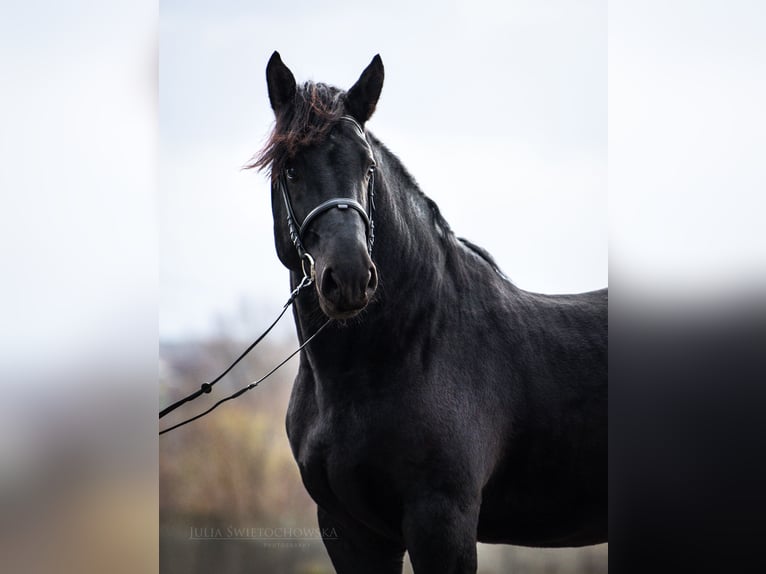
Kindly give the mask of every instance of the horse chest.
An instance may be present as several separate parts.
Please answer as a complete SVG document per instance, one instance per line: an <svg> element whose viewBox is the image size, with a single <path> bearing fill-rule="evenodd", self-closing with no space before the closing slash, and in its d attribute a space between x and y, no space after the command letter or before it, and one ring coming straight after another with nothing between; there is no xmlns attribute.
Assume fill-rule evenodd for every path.
<svg viewBox="0 0 766 574"><path fill-rule="evenodd" d="M296 419L300 412L300 420L291 420L290 439L305 487L317 504L330 511L352 515L370 525L375 525L381 530L390 531L399 524L399 518L393 512L397 489L395 484L396 458L393 454L397 440L394 433L377 418L353 409L334 409L320 413L312 397L294 397L296 404L289 416Z"/></svg>
<svg viewBox="0 0 766 574"><path fill-rule="evenodd" d="M296 459L309 492L316 498L324 496L328 491L338 491L338 482L352 482L353 469L368 462L371 455L359 443L370 430L355 422L333 415L321 416L317 414L310 419L302 421L298 431L291 439L296 453ZM357 437L356 444L353 437Z"/></svg>

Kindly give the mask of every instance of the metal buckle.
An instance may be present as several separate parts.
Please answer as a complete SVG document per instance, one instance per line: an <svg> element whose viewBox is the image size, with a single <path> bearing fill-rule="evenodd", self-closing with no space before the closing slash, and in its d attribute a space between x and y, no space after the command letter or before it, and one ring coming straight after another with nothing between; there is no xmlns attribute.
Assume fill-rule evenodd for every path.
<svg viewBox="0 0 766 574"><path fill-rule="evenodd" d="M301 260L301 265L304 276L303 281L308 280L307 285L311 284L315 278L315 262L312 256L307 252L302 255ZM307 260L309 264L309 268L307 272L306 265Z"/></svg>
<svg viewBox="0 0 766 574"><path fill-rule="evenodd" d="M295 299L303 289L309 287L314 282L315 272L315 263L313 258L309 253L305 253L301 258L301 265L303 273L304 274L300 282L292 292L288 300L284 306L285 309L291 305ZM309 268L307 272L305 264L307 260L309 264Z"/></svg>

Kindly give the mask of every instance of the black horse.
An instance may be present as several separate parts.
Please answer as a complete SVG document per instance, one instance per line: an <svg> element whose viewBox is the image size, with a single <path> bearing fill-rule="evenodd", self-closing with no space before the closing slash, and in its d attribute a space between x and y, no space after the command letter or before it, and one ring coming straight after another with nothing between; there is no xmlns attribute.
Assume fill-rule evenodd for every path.
<svg viewBox="0 0 766 574"><path fill-rule="evenodd" d="M276 117L274 131L252 167L270 168L276 249L296 288L306 274L315 279L314 288L302 291L295 304L295 323L302 343L330 319L334 320L303 351L287 414L287 433L306 488L316 503L326 548L338 573L400 573L405 549L417 573L476 572L476 541L552 547L591 545L607 540L607 290L558 297L522 291L506 278L486 251L454 235L433 201L424 195L398 158L364 128L378 101L385 72L377 55L347 93L321 83L298 84L276 51L267 65L268 94Z"/></svg>

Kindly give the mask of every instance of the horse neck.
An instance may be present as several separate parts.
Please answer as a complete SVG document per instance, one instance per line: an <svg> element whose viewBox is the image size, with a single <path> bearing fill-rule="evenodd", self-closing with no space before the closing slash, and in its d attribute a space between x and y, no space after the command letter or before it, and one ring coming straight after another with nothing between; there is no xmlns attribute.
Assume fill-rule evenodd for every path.
<svg viewBox="0 0 766 574"><path fill-rule="evenodd" d="M380 189L376 194L376 244L373 259L378 269L381 285L380 302L385 303L383 311L396 309L398 320L406 307L416 311L419 303L433 299L440 292L445 261L454 247L454 239L448 227L439 214L437 206L422 193L415 182L398 159L376 140L372 139L377 160L381 167Z"/></svg>

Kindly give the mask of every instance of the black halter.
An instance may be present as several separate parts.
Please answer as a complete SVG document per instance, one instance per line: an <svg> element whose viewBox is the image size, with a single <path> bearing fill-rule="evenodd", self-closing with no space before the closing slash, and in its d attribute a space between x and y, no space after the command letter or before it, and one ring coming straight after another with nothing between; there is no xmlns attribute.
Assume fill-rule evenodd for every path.
<svg viewBox="0 0 766 574"><path fill-rule="evenodd" d="M278 177L278 185L283 197L287 213L287 224L291 240L295 247L301 260L302 266L307 260L311 269L303 269L304 273L308 278L313 279L313 271L314 261L303 245L303 240L305 233L311 224L320 216L331 209L336 207L341 210L354 210L360 214L365 224L368 246L368 252L371 253L374 241L374 171L370 173L367 191L369 212L358 202L351 198L340 197L327 200L311 210L306 216L302 223L298 224L287 190L287 183L286 170L282 170ZM344 115L339 119L351 123L372 154L372 149L359 123L353 117Z"/></svg>

